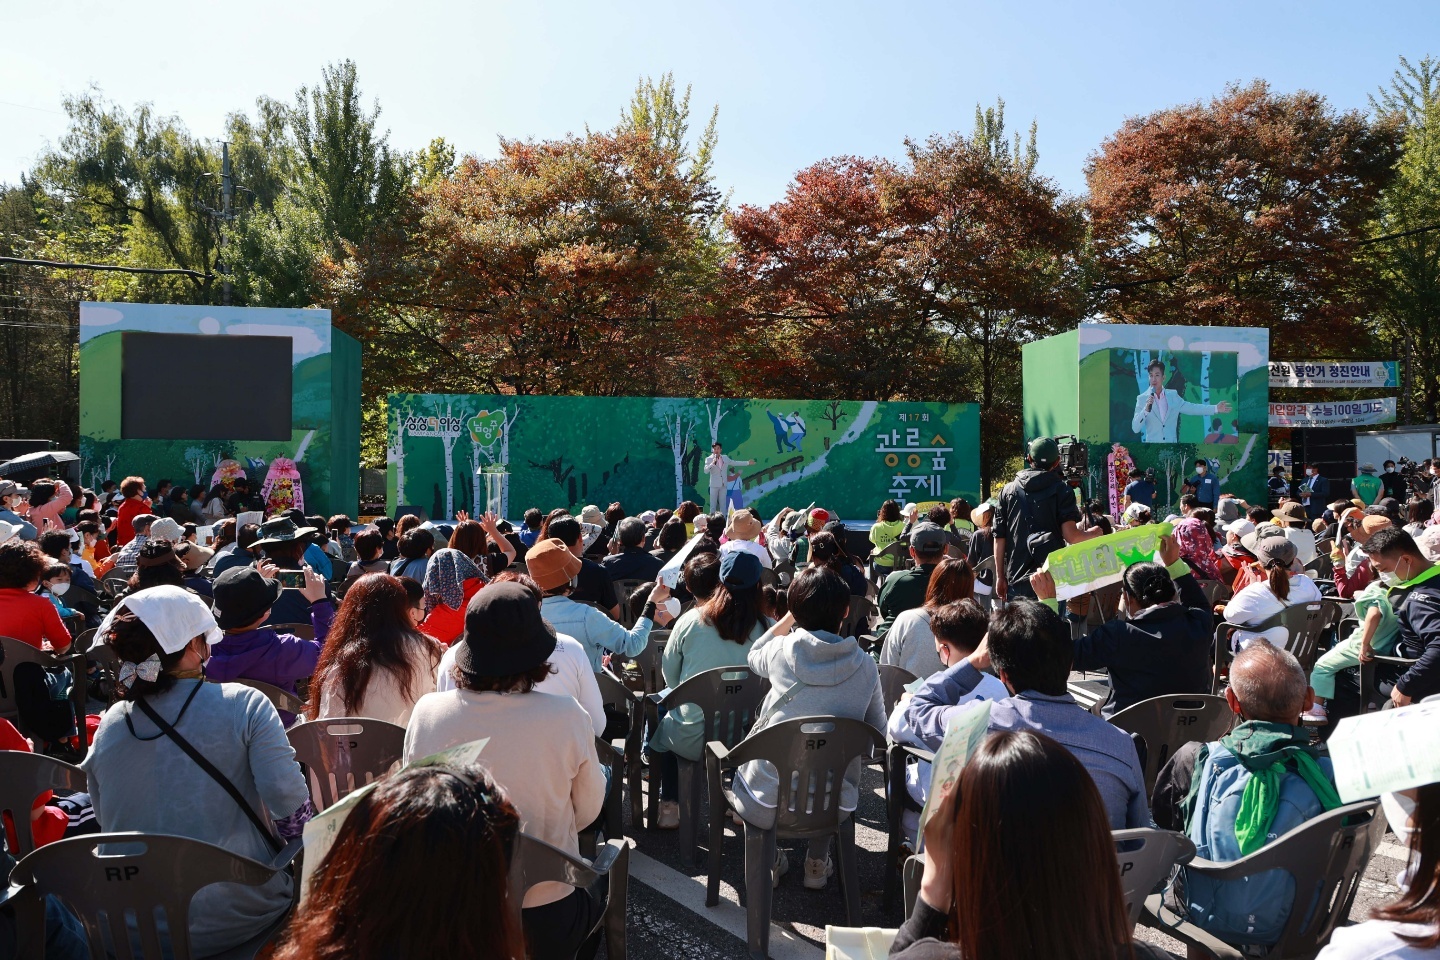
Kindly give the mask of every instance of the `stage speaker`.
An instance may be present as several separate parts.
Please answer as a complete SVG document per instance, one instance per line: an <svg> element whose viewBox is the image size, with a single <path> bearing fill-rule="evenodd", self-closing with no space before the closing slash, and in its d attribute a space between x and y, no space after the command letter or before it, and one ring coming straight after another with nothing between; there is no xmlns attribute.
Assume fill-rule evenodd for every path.
<svg viewBox="0 0 1440 960"><path fill-rule="evenodd" d="M416 515L423 521L428 519L427 514L423 507L412 505L401 505L396 508L393 518L397 524L402 517L409 515Z"/></svg>
<svg viewBox="0 0 1440 960"><path fill-rule="evenodd" d="M1354 428L1332 427L1295 428L1291 432L1293 461L1297 482L1303 478L1302 464L1314 465L1329 482L1329 501L1351 498L1350 485L1358 473L1356 458L1356 432Z"/></svg>

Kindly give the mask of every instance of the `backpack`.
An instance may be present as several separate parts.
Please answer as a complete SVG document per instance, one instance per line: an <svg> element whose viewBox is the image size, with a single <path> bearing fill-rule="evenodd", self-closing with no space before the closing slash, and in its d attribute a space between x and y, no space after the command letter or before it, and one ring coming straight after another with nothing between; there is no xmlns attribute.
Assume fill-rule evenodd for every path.
<svg viewBox="0 0 1440 960"><path fill-rule="evenodd" d="M1180 876L1190 921L1230 944L1271 946L1277 942L1288 919L1295 888L1294 880L1285 870L1277 869L1232 881L1219 881L1182 868ZM1226 747L1212 742L1203 769L1196 774L1200 779L1186 834L1196 845L1197 857L1221 863L1241 859L1234 827L1242 796L1251 774ZM1323 805L1299 774L1288 768L1281 782L1280 802L1267 839L1267 844L1324 812ZM1317 760L1327 775L1334 776L1328 756Z"/></svg>

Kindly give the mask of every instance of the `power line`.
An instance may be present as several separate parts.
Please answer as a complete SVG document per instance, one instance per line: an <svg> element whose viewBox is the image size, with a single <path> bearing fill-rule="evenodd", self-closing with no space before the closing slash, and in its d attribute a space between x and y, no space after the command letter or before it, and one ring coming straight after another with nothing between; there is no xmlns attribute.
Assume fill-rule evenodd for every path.
<svg viewBox="0 0 1440 960"><path fill-rule="evenodd" d="M181 268L157 268L55 261L4 256L0 256L0 264L41 267L50 269L107 271L137 274L170 275L180 275L202 280L212 280L212 274Z"/></svg>

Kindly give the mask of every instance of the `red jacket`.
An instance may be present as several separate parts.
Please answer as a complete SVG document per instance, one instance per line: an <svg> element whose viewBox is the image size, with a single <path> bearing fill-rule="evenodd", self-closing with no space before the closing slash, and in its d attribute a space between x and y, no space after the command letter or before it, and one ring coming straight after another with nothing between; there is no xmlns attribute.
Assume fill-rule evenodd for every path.
<svg viewBox="0 0 1440 960"><path fill-rule="evenodd" d="M421 631L447 647L459 638L464 629L465 621L464 609L473 595L485 584L477 578L471 578L463 583L463 600L461 609L457 610L442 603L436 605L419 625Z"/></svg>
<svg viewBox="0 0 1440 960"><path fill-rule="evenodd" d="M117 546L123 546L134 538L135 534L132 523L134 517L151 511L151 504L148 499L134 498L126 498L119 507L117 513Z"/></svg>
<svg viewBox="0 0 1440 960"><path fill-rule="evenodd" d="M0 588L0 634L43 650L43 640L49 640L53 649L58 652L66 651L72 642L70 634L53 603L45 598L21 588Z"/></svg>

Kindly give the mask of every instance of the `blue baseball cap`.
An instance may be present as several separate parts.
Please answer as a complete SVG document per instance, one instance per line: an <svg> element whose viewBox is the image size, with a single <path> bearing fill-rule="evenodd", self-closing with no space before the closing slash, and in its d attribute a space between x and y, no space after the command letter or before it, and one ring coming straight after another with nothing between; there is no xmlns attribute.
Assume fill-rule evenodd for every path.
<svg viewBox="0 0 1440 960"><path fill-rule="evenodd" d="M760 581L762 566L760 560L753 554L741 549L723 552L720 565L720 578L727 588L744 589L756 586Z"/></svg>

